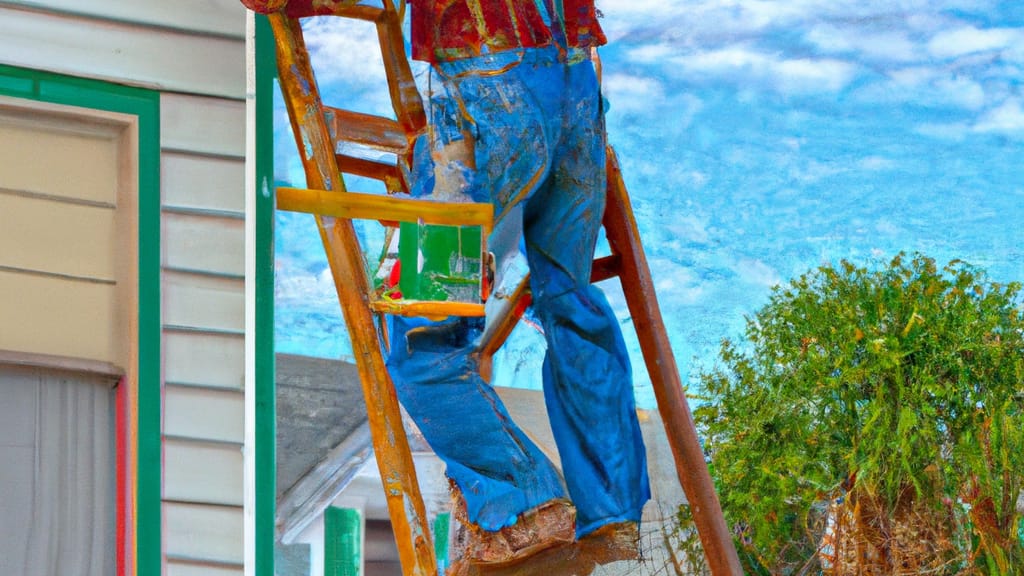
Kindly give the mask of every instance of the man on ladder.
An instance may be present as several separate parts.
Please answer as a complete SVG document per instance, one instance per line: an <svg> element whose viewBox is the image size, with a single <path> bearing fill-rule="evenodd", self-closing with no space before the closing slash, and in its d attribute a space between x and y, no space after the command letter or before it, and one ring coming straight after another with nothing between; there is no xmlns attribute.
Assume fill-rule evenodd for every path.
<svg viewBox="0 0 1024 576"><path fill-rule="evenodd" d="M638 525L644 503L650 498L644 448L636 415L629 360L617 321L603 293L590 283L592 262L606 198L605 139L602 99L591 51L605 42L592 0L415 0L412 4L412 58L432 63L429 138L434 167L434 196L461 197L495 205L495 230L489 243L498 254L498 286L510 271L524 241L534 308L548 344L543 367L544 396L572 504L566 501L562 481L553 465L513 422L492 388L480 377L475 345L483 328L482 319L452 318L441 322L395 317L389 367L401 401L435 451L447 463L447 473L463 498L471 539L463 555L473 563L510 563L577 537L606 549L621 549L621 558L636 557Z"/></svg>
<svg viewBox="0 0 1024 576"><path fill-rule="evenodd" d="M454 317L441 321L393 316L388 367L400 400L436 453L444 460L471 537L462 557L476 565L502 565L518 562L548 548L579 540L604 551L603 560L636 558L641 511L650 494L644 447L636 414L630 363L618 322L603 293L590 283L594 249L606 201L606 147L602 101L592 53L606 41L592 0L412 0L412 57L432 64L427 146L431 161L416 161L411 191L443 199L466 199L494 204L495 229L488 244L497 254L498 287L515 268L521 245L525 247L533 305L548 344L542 378L547 409L565 475L565 483L554 466L511 419L493 389L479 374L478 346L484 320ZM242 0L260 13L281 9L287 4L309 4L315 13L317 0Z"/></svg>

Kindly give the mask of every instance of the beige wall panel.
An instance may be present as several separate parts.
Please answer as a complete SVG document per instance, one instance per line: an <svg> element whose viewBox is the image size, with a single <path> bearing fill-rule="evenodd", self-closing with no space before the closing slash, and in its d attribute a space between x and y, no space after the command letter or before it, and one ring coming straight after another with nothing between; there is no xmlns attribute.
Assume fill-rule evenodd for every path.
<svg viewBox="0 0 1024 576"><path fill-rule="evenodd" d="M115 321L115 287L111 285L64 280L56 278L0 271L0 349L83 358L116 363L114 338L108 327Z"/></svg>
<svg viewBox="0 0 1024 576"><path fill-rule="evenodd" d="M229 568L221 566L212 566L199 564L175 562L173 559L167 562L167 576L243 576L243 569L240 565L238 568Z"/></svg>
<svg viewBox="0 0 1024 576"><path fill-rule="evenodd" d="M0 53L8 64L143 86L157 89L241 99L245 97L245 55L244 40L191 35L186 33L156 29L17 8L0 7Z"/></svg>
<svg viewBox="0 0 1024 576"><path fill-rule="evenodd" d="M244 396L238 391L217 390L168 384L165 389L164 410L164 431L167 435L195 439L242 443L244 426Z"/></svg>
<svg viewBox="0 0 1024 576"><path fill-rule="evenodd" d="M244 332L244 280L238 280L206 277L199 275L167 271L164 275L163 291L164 297L164 324L169 325L205 329Z"/></svg>
<svg viewBox="0 0 1024 576"><path fill-rule="evenodd" d="M235 160L165 152L161 158L162 199L163 205L167 207L221 210L244 214L244 163L242 159Z"/></svg>
<svg viewBox="0 0 1024 576"><path fill-rule="evenodd" d="M204 561L234 563L240 564L243 560L243 512L241 507L233 507L172 503L164 503L163 508L165 524L164 537L166 556Z"/></svg>
<svg viewBox="0 0 1024 576"><path fill-rule="evenodd" d="M244 221L236 219L163 213L163 263L165 267L186 270L206 272L243 277L245 265L244 244Z"/></svg>
<svg viewBox="0 0 1024 576"><path fill-rule="evenodd" d="M161 100L161 146L166 149L244 158L245 150L245 102L214 98L173 94L164 94Z"/></svg>
<svg viewBox="0 0 1024 576"><path fill-rule="evenodd" d="M118 145L111 135L91 135L75 132L54 131L51 127L25 126L12 123L10 119L0 118L0 176L0 188L38 193L115 205L118 170Z"/></svg>
<svg viewBox="0 0 1024 576"><path fill-rule="evenodd" d="M86 2L79 0L8 0L8 3L85 15L92 17L197 31L243 38L245 33L244 6L236 0L175 0L171 2L141 2L137 0L90 0Z"/></svg>
<svg viewBox="0 0 1024 576"><path fill-rule="evenodd" d="M183 332L165 331L163 336L164 350L164 372L166 382L201 385L236 390L241 390L244 376L244 340L242 336L202 334Z"/></svg>
<svg viewBox="0 0 1024 576"><path fill-rule="evenodd" d="M241 446L211 444L188 440L166 439L164 443L164 499L169 500L213 504L242 506L243 484L242 480L243 462Z"/></svg>
<svg viewBox="0 0 1024 576"><path fill-rule="evenodd" d="M61 203L0 193L0 265L112 281L116 279L115 255L117 251L116 242L115 211L111 209Z"/></svg>

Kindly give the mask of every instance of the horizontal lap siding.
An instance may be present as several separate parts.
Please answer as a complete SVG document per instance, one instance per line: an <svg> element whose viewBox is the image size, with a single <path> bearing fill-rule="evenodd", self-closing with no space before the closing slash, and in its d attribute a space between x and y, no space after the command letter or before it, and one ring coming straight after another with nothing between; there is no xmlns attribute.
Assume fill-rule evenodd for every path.
<svg viewBox="0 0 1024 576"><path fill-rule="evenodd" d="M244 334L244 280L211 277L171 271L165 271L164 276L163 310L165 325L200 331L211 331L238 334Z"/></svg>
<svg viewBox="0 0 1024 576"><path fill-rule="evenodd" d="M236 219L216 216L202 216L174 213L165 211L162 218L163 224L163 266L168 269L186 271L239 279L244 278L244 221Z"/></svg>
<svg viewBox="0 0 1024 576"><path fill-rule="evenodd" d="M243 336L220 334L192 332L169 329L163 333L164 370L165 382L169 384L197 385L241 392L243 384L244 350L244 340Z"/></svg>
<svg viewBox="0 0 1024 576"><path fill-rule="evenodd" d="M90 0L86 2L79 0L7 0L7 2L29 7L116 21L144 24L186 31L192 33L203 33L239 39L244 38L245 26L241 2L201 0L175 0L171 2L147 2L136 0Z"/></svg>
<svg viewBox="0 0 1024 576"><path fill-rule="evenodd" d="M245 76L244 39L225 38L170 29L155 28L148 23L122 22L14 7L0 7L0 36L4 42L33 48L14 51L3 55L4 62L13 65L142 86L158 90L240 99L244 98ZM156 4L155 0L149 0L138 4ZM244 22L244 13L239 11L239 19Z"/></svg>
<svg viewBox="0 0 1024 576"><path fill-rule="evenodd" d="M164 522L164 541L165 553L169 561L204 562L240 566L243 559L243 515L241 507L229 506L200 505L191 503L165 502L163 506Z"/></svg>
<svg viewBox="0 0 1024 576"><path fill-rule="evenodd" d="M171 501L182 502L242 506L242 455L241 444L204 442L183 438L170 438L165 440L164 448L165 476L164 498Z"/></svg>
<svg viewBox="0 0 1024 576"><path fill-rule="evenodd" d="M234 576L242 573L243 546L242 473L244 335L245 11L238 0L13 0L0 3L0 63L161 90L161 229L142 233L160 234L162 257L162 320L164 470L163 547L167 576Z"/></svg>
<svg viewBox="0 0 1024 576"><path fill-rule="evenodd" d="M193 386L185 386L168 383L165 388L165 435L184 439L207 440L242 444L244 423L242 395L235 391Z"/></svg>
<svg viewBox="0 0 1024 576"><path fill-rule="evenodd" d="M214 210L240 218L244 217L244 197L237 192L244 188L244 159L210 157L186 153L179 153L164 151L161 162L163 201L165 209L187 212L191 210Z"/></svg>
<svg viewBox="0 0 1024 576"><path fill-rule="evenodd" d="M245 106L243 101L192 94L163 94L161 100L161 167L164 351L165 355L164 448L165 549L168 576L226 576L240 573L243 550L242 522L244 395L244 198ZM241 72L244 46L240 41L232 59L238 58ZM241 92L245 84L231 84Z"/></svg>
<svg viewBox="0 0 1024 576"><path fill-rule="evenodd" d="M161 145L165 151L171 150L197 154L214 155L244 160L245 146L245 105L243 101L175 94L165 94L161 100Z"/></svg>

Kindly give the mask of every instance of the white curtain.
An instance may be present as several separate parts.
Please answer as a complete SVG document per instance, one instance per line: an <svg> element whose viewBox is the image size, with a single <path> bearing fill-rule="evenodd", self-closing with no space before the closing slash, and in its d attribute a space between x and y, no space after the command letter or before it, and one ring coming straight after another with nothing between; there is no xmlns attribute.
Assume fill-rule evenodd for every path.
<svg viewBox="0 0 1024 576"><path fill-rule="evenodd" d="M32 437L26 444L32 447L31 484L25 488L30 517L23 523L28 545L21 550L7 551L15 555L23 555L23 575L28 576L109 576L115 571L115 500L114 397L110 377L35 369L4 370L0 367L0 380L8 378L8 384L35 387ZM22 399L32 401L20 390Z"/></svg>

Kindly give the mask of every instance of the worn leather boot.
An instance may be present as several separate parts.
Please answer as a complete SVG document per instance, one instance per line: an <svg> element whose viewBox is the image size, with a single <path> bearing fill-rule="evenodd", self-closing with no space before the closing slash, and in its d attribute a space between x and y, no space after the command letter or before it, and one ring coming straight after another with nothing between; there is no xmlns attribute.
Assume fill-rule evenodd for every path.
<svg viewBox="0 0 1024 576"><path fill-rule="evenodd" d="M496 531L484 530L468 521L464 501L460 492L455 492L455 518L466 528L461 559L472 564L494 566L502 566L516 563L543 550L557 546L570 544L574 541L575 527L575 509L568 500L562 499L551 500L519 515L515 523Z"/></svg>

